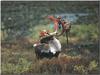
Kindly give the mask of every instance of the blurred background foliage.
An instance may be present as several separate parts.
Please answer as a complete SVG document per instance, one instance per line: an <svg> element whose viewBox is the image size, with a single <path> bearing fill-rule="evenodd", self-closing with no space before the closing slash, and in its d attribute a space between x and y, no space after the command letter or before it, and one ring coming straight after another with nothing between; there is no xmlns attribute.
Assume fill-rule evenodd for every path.
<svg viewBox="0 0 100 75"><path fill-rule="evenodd" d="M49 20L48 20L47 16L50 15L62 15L67 18L71 21L72 25L79 24L83 24L80 26L85 32L86 28L88 29L86 30L92 30L88 28L89 27L81 27L83 25L86 25L91 24L90 28L94 27L94 25L97 26L98 22L98 13L99 15L98 8L98 2L89 2L91 3L85 2L60 2L62 3L58 2L18 2L14 1L16 2L2 2L1 5L2 5L1 8L2 9L1 14L2 12L1 19L1 24L2 36L2 40L6 39L6 37L8 41L10 38L10 40L18 38L33 35L31 36L35 36L35 34L33 34L39 30L35 29L37 30L34 30L35 27L38 27L38 29L41 29L41 27L47 26ZM81 28L78 34L80 33L80 35L82 31ZM72 21L72 20L74 17L77 18ZM66 16L66 15L70 15L71 16ZM93 28L93 31L95 28L97 27ZM74 30L74 29L75 28L71 29ZM76 28L75 30L77 31ZM94 32L95 34L95 31Z"/></svg>
<svg viewBox="0 0 100 75"><path fill-rule="evenodd" d="M34 74L33 73L47 74L45 75L52 73L74 73L85 74L98 73L99 71L98 65L99 61L98 59L99 55L98 39L99 31L98 27L99 22L98 18L99 12L99 2L97 1L83 1L85 2L78 1L74 2L74 1L49 1L51 2L45 1L46 2L38 1L1 1L1 47L2 45L1 54L1 60L2 60L1 64L2 74L6 75L9 74L23 73L25 74L30 73ZM66 21L66 19L70 21L72 26L69 37L69 41L70 47L72 50L64 52L67 55L59 59L60 58L56 59L56 58L50 60L46 59L44 59L40 61L37 60L35 56L34 50L32 46L34 42L35 41L39 39L39 32L44 29L47 29L51 31L49 32L52 32L52 28L50 28L50 24L52 24L52 23L47 17L48 15L52 15L56 17L58 16L62 16ZM66 38L64 34L63 36L62 36L58 38L60 41L62 45L62 51L67 49L66 40L65 42ZM72 49L74 46L79 48Z"/></svg>

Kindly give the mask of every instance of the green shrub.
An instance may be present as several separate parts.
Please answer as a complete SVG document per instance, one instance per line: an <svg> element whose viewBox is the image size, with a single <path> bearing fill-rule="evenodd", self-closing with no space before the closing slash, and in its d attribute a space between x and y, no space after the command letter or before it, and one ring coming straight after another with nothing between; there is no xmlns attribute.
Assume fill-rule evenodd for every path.
<svg viewBox="0 0 100 75"><path fill-rule="evenodd" d="M18 63L19 64L7 63L3 63L1 64L1 68L3 73L20 73L28 71L30 69L31 63L27 61L27 60L23 58L19 58Z"/></svg>
<svg viewBox="0 0 100 75"><path fill-rule="evenodd" d="M82 74L89 74L89 71L91 73L93 71L98 70L98 63L94 60L92 61L90 61L88 65L88 66L82 64L78 64L74 66L74 71L75 71Z"/></svg>
<svg viewBox="0 0 100 75"><path fill-rule="evenodd" d="M87 70L85 66L83 65L75 65L74 67L74 71L75 71L82 74L87 74Z"/></svg>
<svg viewBox="0 0 100 75"><path fill-rule="evenodd" d="M90 62L88 68L89 71L96 70L98 66L98 63L94 60Z"/></svg>
<svg viewBox="0 0 100 75"><path fill-rule="evenodd" d="M95 25L72 25L71 31L70 34L72 37L78 37L80 39L89 40L93 39L97 39L98 38L99 30L98 32L98 27Z"/></svg>

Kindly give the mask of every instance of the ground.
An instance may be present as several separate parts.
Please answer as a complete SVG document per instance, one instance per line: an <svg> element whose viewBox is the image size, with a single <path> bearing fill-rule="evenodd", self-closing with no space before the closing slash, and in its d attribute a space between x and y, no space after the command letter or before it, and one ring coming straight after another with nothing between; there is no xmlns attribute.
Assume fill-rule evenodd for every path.
<svg viewBox="0 0 100 75"><path fill-rule="evenodd" d="M66 43L62 44L62 51L59 56L60 57L56 58L55 57L51 59L43 58L45 59L38 60L35 55L34 49L32 45L33 45L33 42L31 42L27 39L23 40L20 41L24 41L22 42L19 41L21 40L14 41L16 42L9 42L3 41L2 44L1 57L2 63L1 62L2 75L5 75L10 74L8 75L15 74L44 74L48 75L46 74L62 74L66 73L75 74L89 74L93 73L97 74L99 73L99 69L98 62L99 64L98 57L99 56L98 49L98 42L92 43L72 44L70 41L69 46L67 45L66 47Z"/></svg>

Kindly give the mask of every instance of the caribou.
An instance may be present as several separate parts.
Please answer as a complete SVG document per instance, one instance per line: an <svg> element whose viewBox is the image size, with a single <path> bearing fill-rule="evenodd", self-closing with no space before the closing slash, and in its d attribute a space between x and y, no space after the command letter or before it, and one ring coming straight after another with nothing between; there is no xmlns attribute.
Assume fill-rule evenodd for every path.
<svg viewBox="0 0 100 75"><path fill-rule="evenodd" d="M56 36L56 32L50 33L49 33L45 30L41 32L45 34L42 34L46 36L42 36L39 41L40 42L38 42L33 45L35 49L35 53L37 58L40 59L46 57L47 58L58 57L58 56L61 51L61 44L59 40L54 36Z"/></svg>

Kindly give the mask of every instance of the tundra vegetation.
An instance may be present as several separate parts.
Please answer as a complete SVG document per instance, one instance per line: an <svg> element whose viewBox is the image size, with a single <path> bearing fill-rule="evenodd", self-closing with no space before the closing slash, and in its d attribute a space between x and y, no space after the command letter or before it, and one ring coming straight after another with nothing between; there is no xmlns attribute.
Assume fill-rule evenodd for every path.
<svg viewBox="0 0 100 75"><path fill-rule="evenodd" d="M98 23L99 5L97 1L91 2L84 1L84 2L59 2L35 2L31 1L27 2L22 1L16 1L10 2L12 1L1 1L1 71L2 75L28 75L32 74L33 75L39 74L43 75L60 74L85 74L83 75L90 74L99 74L99 43L98 34L99 36ZM71 29L69 37L69 42L68 46L66 43L66 39L65 35L58 37L56 37L60 40L62 47L62 51L58 58L57 58L48 59L46 58L39 60L36 57L33 46L34 42L39 39L39 31L43 29L50 29L47 17L49 15L60 15L68 14L73 14L75 15L69 17L69 20L71 20ZM85 15L79 15L81 14L87 14ZM65 16L65 18L68 18L66 15ZM75 18L73 21L74 16L75 17Z"/></svg>

